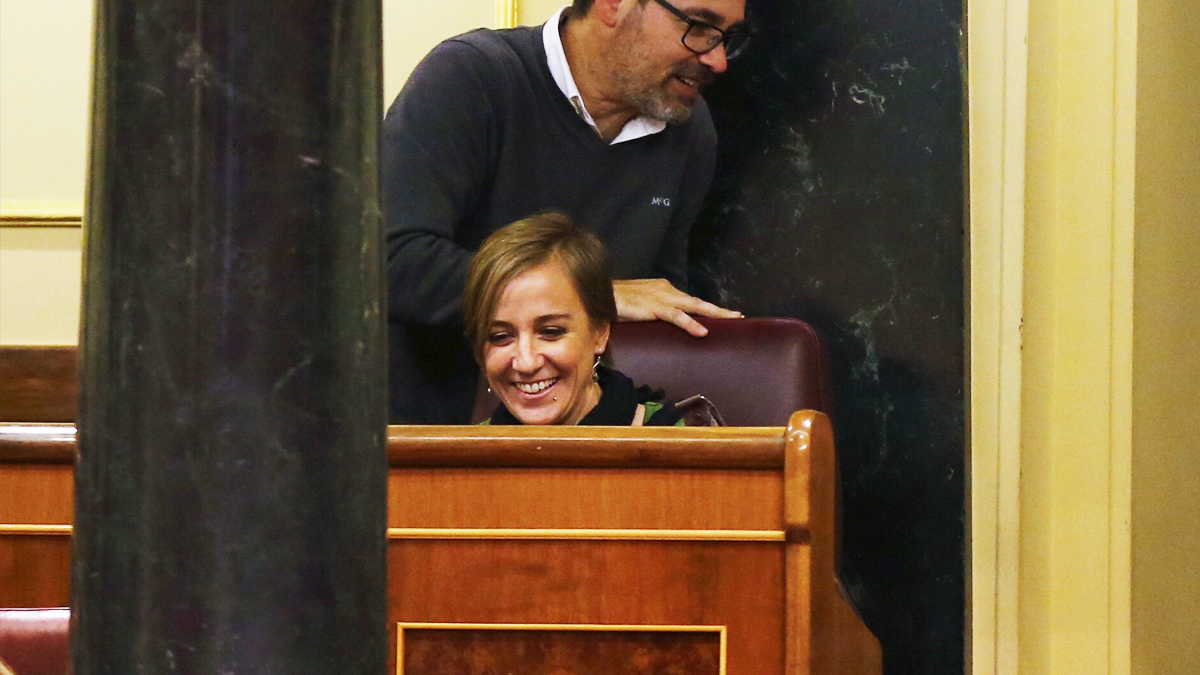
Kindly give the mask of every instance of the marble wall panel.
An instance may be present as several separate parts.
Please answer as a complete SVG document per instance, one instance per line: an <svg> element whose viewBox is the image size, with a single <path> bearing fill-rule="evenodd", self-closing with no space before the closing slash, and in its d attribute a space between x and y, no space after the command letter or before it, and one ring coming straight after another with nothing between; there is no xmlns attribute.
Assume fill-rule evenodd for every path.
<svg viewBox="0 0 1200 675"><path fill-rule="evenodd" d="M835 426L841 463L844 528L843 581L882 643L887 673L962 673L964 643L965 373L965 234L963 5L939 0L814 0L807 2L749 1L747 13L756 31L755 44L706 94L720 134L720 164L707 207L693 232L691 281L697 294L748 314L798 317L814 325L830 346L835 370Z"/></svg>

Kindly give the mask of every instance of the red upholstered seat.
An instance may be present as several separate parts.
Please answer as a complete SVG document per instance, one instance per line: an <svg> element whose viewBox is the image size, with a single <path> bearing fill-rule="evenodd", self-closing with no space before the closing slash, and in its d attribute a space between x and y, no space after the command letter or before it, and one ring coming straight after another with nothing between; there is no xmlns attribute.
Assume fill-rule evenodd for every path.
<svg viewBox="0 0 1200 675"><path fill-rule="evenodd" d="M664 389L668 399L681 399L701 393L717 406L726 424L733 426L784 426L794 411L807 408L832 415L831 381L826 350L815 330L803 321L781 318L754 318L750 319L698 319L711 331L705 338L695 338L666 322L618 323L613 328L611 348L616 368L638 383ZM481 384L475 419L483 419L495 406L495 398L487 395Z"/></svg>
<svg viewBox="0 0 1200 675"><path fill-rule="evenodd" d="M0 612L0 657L19 675L67 675L69 656L68 633L70 613L68 608L2 608Z"/></svg>

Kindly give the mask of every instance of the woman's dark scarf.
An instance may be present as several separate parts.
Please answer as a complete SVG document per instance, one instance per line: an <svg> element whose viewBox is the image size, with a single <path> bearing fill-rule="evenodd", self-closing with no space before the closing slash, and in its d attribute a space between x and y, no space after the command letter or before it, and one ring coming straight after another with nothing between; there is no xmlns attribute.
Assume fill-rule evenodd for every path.
<svg viewBox="0 0 1200 675"><path fill-rule="evenodd" d="M633 381L622 373L601 365L597 371L602 392L600 400L595 407L582 418L578 424L588 426L631 426L639 404L662 400L661 392L654 392L647 386L635 387ZM668 404L642 423L648 426L672 426L681 418L673 406ZM490 425L521 425L520 421L501 405L490 418Z"/></svg>

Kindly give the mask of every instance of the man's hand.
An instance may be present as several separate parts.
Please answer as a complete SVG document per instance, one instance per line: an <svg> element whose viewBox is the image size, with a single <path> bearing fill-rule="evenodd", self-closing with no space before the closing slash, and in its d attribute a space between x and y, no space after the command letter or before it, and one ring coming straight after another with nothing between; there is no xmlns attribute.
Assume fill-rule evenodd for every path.
<svg viewBox="0 0 1200 675"><path fill-rule="evenodd" d="M674 324L697 338L707 335L708 330L688 314L718 318L743 318L741 313L720 307L680 291L664 279L614 280L614 292L619 320L628 322L662 320Z"/></svg>

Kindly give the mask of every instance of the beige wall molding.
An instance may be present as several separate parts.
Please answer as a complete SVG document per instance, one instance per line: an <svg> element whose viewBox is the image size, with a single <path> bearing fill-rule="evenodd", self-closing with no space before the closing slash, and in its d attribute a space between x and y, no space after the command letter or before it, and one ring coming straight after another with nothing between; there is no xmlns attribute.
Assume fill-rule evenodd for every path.
<svg viewBox="0 0 1200 675"><path fill-rule="evenodd" d="M495 0L495 28L511 28L518 25L519 4L519 0Z"/></svg>
<svg viewBox="0 0 1200 675"><path fill-rule="evenodd" d="M968 43L970 340L970 425L968 519L969 526L967 671L979 675L1017 673L1018 642L1022 356L1021 329L1023 310L1026 76L1029 0L977 0L967 4Z"/></svg>
<svg viewBox="0 0 1200 675"><path fill-rule="evenodd" d="M1122 675L1130 672L1130 538L1134 125L1136 114L1137 0L1081 0L1032 4L1027 0L977 0L968 4L971 355L969 671L977 675L1082 672Z"/></svg>
<svg viewBox="0 0 1200 675"><path fill-rule="evenodd" d="M0 227L12 228L21 227L53 227L76 228L82 227L82 216L49 216L27 215L2 215L0 219Z"/></svg>
<svg viewBox="0 0 1200 675"><path fill-rule="evenodd" d="M1138 0L1051 0L1029 4L1026 171L1022 437L1020 477L1019 671L1024 675L1077 672L1124 675L1131 671L1130 565L1133 219Z"/></svg>

